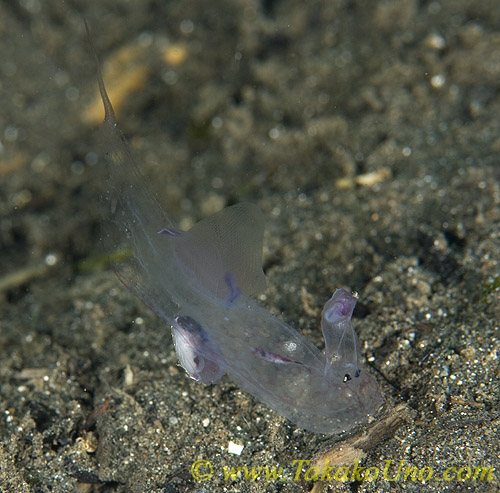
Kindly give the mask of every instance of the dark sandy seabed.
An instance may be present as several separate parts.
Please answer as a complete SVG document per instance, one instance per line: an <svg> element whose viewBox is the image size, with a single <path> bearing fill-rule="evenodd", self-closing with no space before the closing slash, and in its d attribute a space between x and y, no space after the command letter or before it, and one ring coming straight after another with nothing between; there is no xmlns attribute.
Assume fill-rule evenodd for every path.
<svg viewBox="0 0 500 493"><path fill-rule="evenodd" d="M266 1L97 1L13 0L0 2L0 434L0 489L7 492L351 491L499 491L498 471L487 480L467 478L467 467L499 467L500 188L500 5L497 0ZM98 198L102 176L91 134L99 118L90 110L96 103L95 72L81 16L88 19L102 63L119 60L115 75L105 74L123 130L159 198L183 228L226 205L245 200L257 203L267 218L263 260L268 282L264 303L321 346L319 311L336 287L344 286L360 293L354 321L362 346L362 362L379 380L387 403L374 422L343 436L316 435L297 428L241 390L227 378L213 387L195 383L178 365L167 326L124 289L101 257ZM306 481L306 467L295 482L296 460L325 461L344 440L354 443L377 422L383 430L356 449L374 481L349 475L347 481ZM283 467L281 480L224 479L224 467ZM400 461L419 470L415 480L387 482L382 469L392 459L387 478L394 478ZM199 459L210 461L214 476L201 483L192 478L191 465ZM462 480L439 481L448 467L462 468ZM383 419L403 404L402 419L388 426ZM244 446L239 455L228 451L230 442ZM342 452L339 464L353 464Z"/></svg>

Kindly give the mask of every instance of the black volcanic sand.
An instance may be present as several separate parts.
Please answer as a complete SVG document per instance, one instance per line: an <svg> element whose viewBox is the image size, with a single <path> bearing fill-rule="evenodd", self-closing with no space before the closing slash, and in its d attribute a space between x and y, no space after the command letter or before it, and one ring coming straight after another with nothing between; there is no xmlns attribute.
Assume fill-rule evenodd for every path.
<svg viewBox="0 0 500 493"><path fill-rule="evenodd" d="M330 1L94 2L27 1L0 3L0 407L0 488L6 492L91 492L327 491L326 483L313 483L314 471L297 471L297 460L311 460L368 429L365 425L345 436L316 435L297 428L240 389L228 378L213 387L195 383L178 365L167 326L123 288L101 256L99 206L102 174L96 158L88 107L95 101L95 71L81 15L88 20L102 63L125 53L116 77L125 95L117 108L120 125L159 198L183 228L226 205L245 200L257 203L267 218L263 260L269 286L261 301L322 347L318 315L334 289L342 286L360 293L355 319L364 365L380 382L387 403L376 423L403 402L407 418L364 447L360 466L373 467L364 479L349 473L346 481L329 481L337 491L416 491L499 490L499 475L473 480L475 467L497 467L499 454L500 186L500 5L497 0L430 2L412 0ZM280 479L224 479L224 467L283 467ZM209 460L214 473L208 481L196 482L190 470L195 460ZM415 475L392 481L402 460L403 467L415 467ZM230 443L244 446L239 455L230 452ZM353 458L340 459L349 467Z"/></svg>

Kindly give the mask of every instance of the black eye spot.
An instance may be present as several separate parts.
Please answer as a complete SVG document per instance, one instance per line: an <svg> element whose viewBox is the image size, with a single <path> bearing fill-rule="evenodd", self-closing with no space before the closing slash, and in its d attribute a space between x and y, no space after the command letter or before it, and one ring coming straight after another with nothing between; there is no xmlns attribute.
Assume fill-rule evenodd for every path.
<svg viewBox="0 0 500 493"><path fill-rule="evenodd" d="M351 380L351 376L350 375L346 373L344 376L343 382L345 383Z"/></svg>

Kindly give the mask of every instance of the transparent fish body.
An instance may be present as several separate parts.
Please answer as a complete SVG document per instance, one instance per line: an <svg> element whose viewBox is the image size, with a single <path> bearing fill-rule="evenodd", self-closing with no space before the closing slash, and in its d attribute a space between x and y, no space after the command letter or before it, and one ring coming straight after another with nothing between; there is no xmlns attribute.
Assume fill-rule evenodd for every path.
<svg viewBox="0 0 500 493"><path fill-rule="evenodd" d="M263 216L256 205L248 203L236 204L202 220L189 231L181 232L153 195L132 157L127 143L119 129L98 67L98 80L106 115L99 131L100 148L105 155L109 172L106 191L103 197L103 241L110 252L123 245L132 249L132 256L114 267L122 283L172 327L174 344L181 363L191 377L203 383L216 383L226 372L242 388L277 412L301 427L316 433L338 433L349 429L376 413L383 401L375 378L360 367L358 344L351 318L357 300L347 291L337 290L325 306L322 316L322 328L325 340L324 352L288 324L273 315L253 298L265 289L265 279L262 267Z"/></svg>

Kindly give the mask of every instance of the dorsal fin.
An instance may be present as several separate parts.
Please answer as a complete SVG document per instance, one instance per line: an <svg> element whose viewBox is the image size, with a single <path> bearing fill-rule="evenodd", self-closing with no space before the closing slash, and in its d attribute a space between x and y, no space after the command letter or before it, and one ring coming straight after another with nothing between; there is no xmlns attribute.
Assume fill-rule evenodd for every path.
<svg viewBox="0 0 500 493"><path fill-rule="evenodd" d="M205 218L196 224L189 230L175 239L175 250L178 257L192 272L199 281L217 297L223 299L228 297L228 278L234 280L235 285L243 295L256 295L265 290L265 278L262 268L262 247L264 227L264 219L260 210L256 205L249 203L239 203Z"/></svg>

